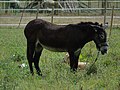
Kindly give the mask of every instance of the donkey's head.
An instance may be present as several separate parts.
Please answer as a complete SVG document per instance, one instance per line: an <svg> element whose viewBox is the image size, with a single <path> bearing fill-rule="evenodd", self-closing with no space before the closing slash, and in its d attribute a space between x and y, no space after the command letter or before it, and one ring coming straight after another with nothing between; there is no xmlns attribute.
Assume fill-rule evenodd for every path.
<svg viewBox="0 0 120 90"><path fill-rule="evenodd" d="M98 50L101 51L101 52L104 56L105 52L106 54L108 49L107 39L107 35L105 31L105 30L107 26L106 25L104 26L98 26L97 25L93 26L93 27L95 31L94 37L94 41Z"/></svg>

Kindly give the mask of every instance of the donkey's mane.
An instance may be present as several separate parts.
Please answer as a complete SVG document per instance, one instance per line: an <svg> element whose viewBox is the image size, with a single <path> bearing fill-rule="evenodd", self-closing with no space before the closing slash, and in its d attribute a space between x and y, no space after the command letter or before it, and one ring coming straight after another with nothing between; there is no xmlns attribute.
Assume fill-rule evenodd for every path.
<svg viewBox="0 0 120 90"><path fill-rule="evenodd" d="M102 24L100 24L97 22L81 22L76 25L94 25L101 26L102 28Z"/></svg>

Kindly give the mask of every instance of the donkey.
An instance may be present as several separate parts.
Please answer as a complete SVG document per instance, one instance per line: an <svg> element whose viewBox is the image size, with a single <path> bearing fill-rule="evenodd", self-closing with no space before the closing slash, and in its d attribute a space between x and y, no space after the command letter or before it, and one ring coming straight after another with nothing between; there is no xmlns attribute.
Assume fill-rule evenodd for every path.
<svg viewBox="0 0 120 90"><path fill-rule="evenodd" d="M74 71L76 71L78 67L78 59L81 52L81 50L84 46L87 43L93 40L96 45L97 50L101 51L101 52L104 56L105 52L106 54L108 49L107 39L107 35L105 31L105 26L100 25L97 23L83 22L75 24L61 25L52 24L52 23L45 21L41 19L36 19L31 21L25 26L24 33L27 40L27 57L30 69L30 71L32 75L34 74L33 69L32 63L34 63L34 65L36 69L38 75L42 75L41 71L39 67L39 59L43 50L43 48L53 51L60 52L68 52L70 60L70 68Z"/></svg>

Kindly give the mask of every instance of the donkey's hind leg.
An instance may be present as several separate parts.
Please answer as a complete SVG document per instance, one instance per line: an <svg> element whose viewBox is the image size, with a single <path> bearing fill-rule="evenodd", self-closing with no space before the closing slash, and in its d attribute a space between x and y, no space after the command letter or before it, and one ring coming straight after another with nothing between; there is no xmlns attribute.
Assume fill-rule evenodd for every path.
<svg viewBox="0 0 120 90"><path fill-rule="evenodd" d="M34 59L34 64L38 75L42 76L41 69L40 71L39 64L39 59L41 55L43 48L40 44L37 44L35 48Z"/></svg>
<svg viewBox="0 0 120 90"><path fill-rule="evenodd" d="M34 74L33 71L32 63L34 60L33 61L33 56L35 48L35 44L30 42L27 42L27 57L29 65L30 71L32 75Z"/></svg>

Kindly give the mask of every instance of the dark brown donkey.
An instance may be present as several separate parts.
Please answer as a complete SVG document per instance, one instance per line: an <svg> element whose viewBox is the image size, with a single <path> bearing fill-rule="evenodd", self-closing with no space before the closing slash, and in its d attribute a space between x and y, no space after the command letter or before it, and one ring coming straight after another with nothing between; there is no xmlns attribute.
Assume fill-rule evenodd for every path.
<svg viewBox="0 0 120 90"><path fill-rule="evenodd" d="M34 65L37 71L38 75L42 75L39 66L39 59L41 55L43 48L45 48L52 51L63 52L68 52L70 57L70 66L73 71L76 71L78 67L78 58L81 52L81 50L85 44L93 40L95 43L98 50L103 54L107 53L107 46L108 48L107 42L107 38L105 30L105 26L102 26L97 23L88 22L84 22L76 24L62 25L56 25L46 21L40 19L36 19L31 21L26 25L24 32L24 33L27 39L27 57L30 69L30 71L33 75L33 70L32 63L34 63Z"/></svg>

